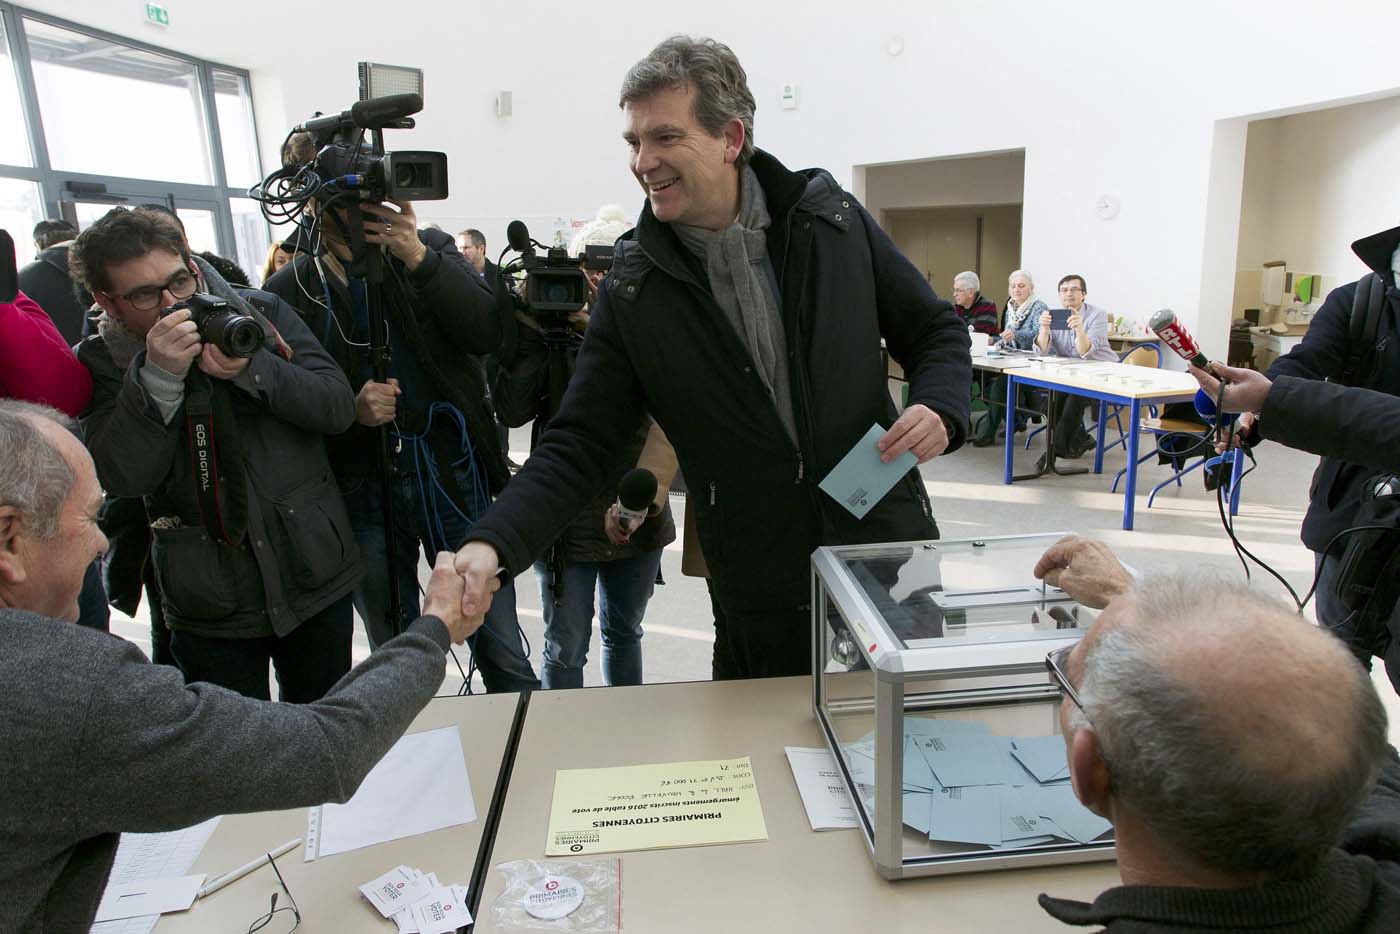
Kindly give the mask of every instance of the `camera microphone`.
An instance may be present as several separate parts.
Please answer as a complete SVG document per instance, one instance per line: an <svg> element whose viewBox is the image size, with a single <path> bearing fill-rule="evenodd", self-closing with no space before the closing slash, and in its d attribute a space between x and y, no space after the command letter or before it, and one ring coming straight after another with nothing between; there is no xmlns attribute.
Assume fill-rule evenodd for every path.
<svg viewBox="0 0 1400 934"><path fill-rule="evenodd" d="M533 242L525 223L517 219L509 223L506 233L508 244L511 250L522 253L529 253Z"/></svg>
<svg viewBox="0 0 1400 934"><path fill-rule="evenodd" d="M1201 351L1199 347L1180 321L1173 310L1164 308L1154 313L1148 323L1151 330L1155 333L1179 356L1200 369L1211 370L1210 361Z"/></svg>
<svg viewBox="0 0 1400 934"><path fill-rule="evenodd" d="M619 483L617 504L620 526L629 533L644 522L656 495L658 484L657 478L651 471L644 468L634 468L625 475Z"/></svg>
<svg viewBox="0 0 1400 934"><path fill-rule="evenodd" d="M384 96L355 102L351 108L336 115L315 117L295 127L293 131L304 131L316 135L332 133L345 127L356 127L366 129L381 129L420 111L423 106L422 95L411 93Z"/></svg>

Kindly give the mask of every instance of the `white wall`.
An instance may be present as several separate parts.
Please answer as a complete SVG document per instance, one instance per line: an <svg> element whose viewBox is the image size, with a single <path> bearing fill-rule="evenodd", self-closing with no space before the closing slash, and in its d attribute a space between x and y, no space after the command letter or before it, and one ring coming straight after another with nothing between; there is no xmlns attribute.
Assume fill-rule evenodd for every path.
<svg viewBox="0 0 1400 934"><path fill-rule="evenodd" d="M1249 124L1237 263L1239 289L1235 307L1258 307L1257 269L1263 261L1284 259L1291 271L1321 274L1325 290L1355 279L1368 271L1348 246L1354 240L1400 223L1400 98L1396 97L1253 122Z"/></svg>
<svg viewBox="0 0 1400 934"><path fill-rule="evenodd" d="M882 212L892 209L1020 204L1023 197L1024 153L1013 152L889 165L857 167L853 181L853 190L876 218L882 217Z"/></svg>
<svg viewBox="0 0 1400 934"><path fill-rule="evenodd" d="M746 64L759 105L755 140L793 166L824 165L849 184L858 166L1019 149L1025 150L1023 265L1045 281L1073 269L1090 278L1093 301L1115 313L1142 316L1163 304L1176 308L1213 354L1225 351L1243 174L1243 126L1217 123L1255 115L1273 116L1395 91L1400 80L1394 61L1400 6L1391 0L1235 0L1186 0L1165 6L1089 0L1067 4L982 0L763 3L717 0L681 9L636 2L496 4L458 0L396 8L361 0L311 5L255 0L231 4L170 0L171 28L158 32L139 21L140 5L96 0L28 0L56 14L254 70L259 95L280 84L281 102L259 101L259 133L269 166L286 120L347 105L355 96L354 62L360 58L425 67L428 104L416 133L391 135L390 146L445 149L453 161L453 199L422 212L449 229L473 221L497 246L507 218L588 217L601 202L640 203L620 142L616 93L623 71L658 39L677 31L712 34L730 43ZM1354 234L1349 219L1327 215L1318 239L1344 243ZM498 122L491 109L498 88L515 91L515 117ZM1102 193L1122 199L1121 215L1099 221L1092 208ZM800 85L800 108L783 112L777 102L786 82ZM382 24L394 19L427 23L401 30ZM903 38L902 55L887 55L888 41Z"/></svg>

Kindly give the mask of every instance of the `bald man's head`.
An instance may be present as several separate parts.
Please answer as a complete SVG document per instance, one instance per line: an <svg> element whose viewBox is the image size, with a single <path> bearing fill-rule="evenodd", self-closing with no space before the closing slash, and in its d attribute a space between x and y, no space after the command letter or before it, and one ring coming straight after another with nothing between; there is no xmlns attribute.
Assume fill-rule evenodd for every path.
<svg viewBox="0 0 1400 934"><path fill-rule="evenodd" d="M1113 795L1175 852L1205 868L1228 872L1291 875L1307 872L1334 846L1344 822L1373 784L1386 746L1386 716L1365 672L1339 640L1300 619L1289 607L1248 590L1237 581L1176 573L1146 581L1111 607L1079 652L1080 691L1109 769Z"/></svg>

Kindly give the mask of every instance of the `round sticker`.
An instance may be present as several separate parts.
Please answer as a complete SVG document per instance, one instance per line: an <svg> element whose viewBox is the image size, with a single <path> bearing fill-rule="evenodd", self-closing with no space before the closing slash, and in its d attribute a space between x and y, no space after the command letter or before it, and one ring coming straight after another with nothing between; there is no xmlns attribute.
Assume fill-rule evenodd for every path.
<svg viewBox="0 0 1400 934"><path fill-rule="evenodd" d="M567 876L551 876L544 877L529 889L523 900L523 906L529 914L536 918L544 920L552 920L564 918L580 907L584 898L584 887L576 880Z"/></svg>

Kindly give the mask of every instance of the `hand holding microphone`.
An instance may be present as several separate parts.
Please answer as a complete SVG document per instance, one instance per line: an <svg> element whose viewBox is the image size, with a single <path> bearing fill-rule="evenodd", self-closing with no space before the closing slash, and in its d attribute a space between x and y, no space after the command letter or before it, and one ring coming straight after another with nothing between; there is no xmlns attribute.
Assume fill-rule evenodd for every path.
<svg viewBox="0 0 1400 934"><path fill-rule="evenodd" d="M605 517L605 530L612 544L625 544L630 536L646 519L656 495L658 485L656 475L644 468L634 468L625 475L619 483L618 500L609 509Z"/></svg>

